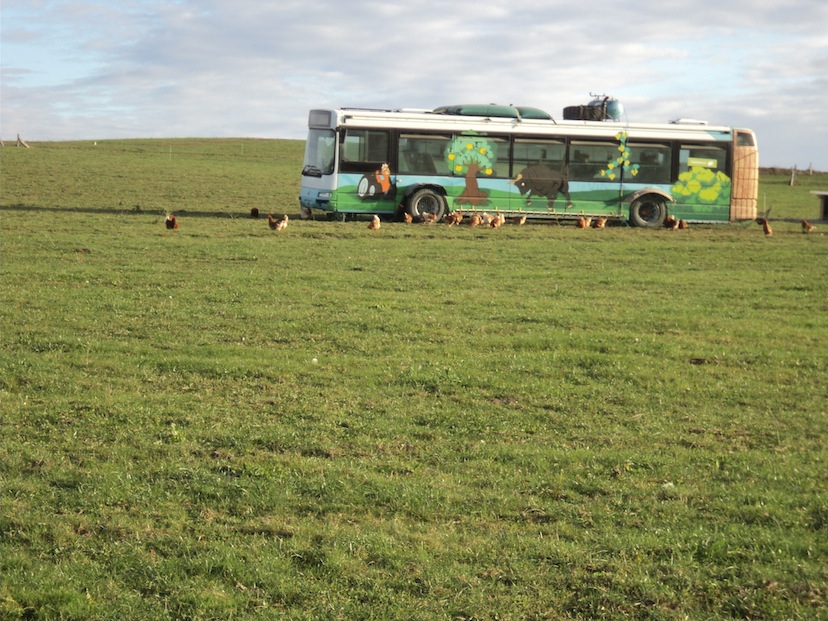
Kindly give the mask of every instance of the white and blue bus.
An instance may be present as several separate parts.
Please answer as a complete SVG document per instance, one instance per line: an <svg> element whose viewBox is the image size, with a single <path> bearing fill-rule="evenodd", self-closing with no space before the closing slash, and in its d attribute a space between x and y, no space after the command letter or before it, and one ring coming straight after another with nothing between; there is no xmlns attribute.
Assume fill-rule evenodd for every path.
<svg viewBox="0 0 828 621"><path fill-rule="evenodd" d="M311 109L302 173L300 206L344 217L350 214L401 215L404 210L417 219L429 211L439 219L451 211L497 211L504 215L524 214L532 218L608 217L644 227L660 227L668 215L691 222L725 222L757 218L758 153L755 132L690 120L653 124L619 122L609 118L606 100L564 109L564 119L556 120L539 109L489 105L448 106L431 110Z"/></svg>

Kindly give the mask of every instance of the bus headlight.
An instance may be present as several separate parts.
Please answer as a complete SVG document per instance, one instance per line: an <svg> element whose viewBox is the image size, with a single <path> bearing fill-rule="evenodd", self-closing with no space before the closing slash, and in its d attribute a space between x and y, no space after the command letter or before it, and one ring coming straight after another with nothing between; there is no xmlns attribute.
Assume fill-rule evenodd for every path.
<svg viewBox="0 0 828 621"><path fill-rule="evenodd" d="M332 192L328 191L324 192L319 192L318 197L320 199L330 199L332 196Z"/></svg>

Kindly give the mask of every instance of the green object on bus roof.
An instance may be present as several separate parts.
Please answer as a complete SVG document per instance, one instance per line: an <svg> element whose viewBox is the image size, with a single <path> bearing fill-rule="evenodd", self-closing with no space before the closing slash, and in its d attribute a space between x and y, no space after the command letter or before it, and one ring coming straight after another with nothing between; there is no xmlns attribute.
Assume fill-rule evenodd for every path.
<svg viewBox="0 0 828 621"><path fill-rule="evenodd" d="M552 116L540 109L531 107L518 107L506 105L486 104L466 104L462 105L454 105L438 107L432 111L438 114L489 117L534 119L551 120Z"/></svg>

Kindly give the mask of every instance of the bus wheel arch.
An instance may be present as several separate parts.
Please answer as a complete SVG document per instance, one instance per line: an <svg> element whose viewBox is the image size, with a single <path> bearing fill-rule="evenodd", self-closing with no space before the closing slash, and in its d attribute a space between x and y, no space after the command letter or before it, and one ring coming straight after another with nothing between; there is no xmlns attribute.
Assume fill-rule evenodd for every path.
<svg viewBox="0 0 828 621"><path fill-rule="evenodd" d="M443 217L447 210L447 204L445 196L445 192L442 188L431 186L419 186L408 193L405 199L405 210L416 220L422 219L424 213L434 213L438 221Z"/></svg>
<svg viewBox="0 0 828 621"><path fill-rule="evenodd" d="M668 214L668 204L676 201L673 197L661 190L654 188L649 188L635 192L624 200L630 204L629 215L629 222L634 226L648 228L657 228L662 226Z"/></svg>

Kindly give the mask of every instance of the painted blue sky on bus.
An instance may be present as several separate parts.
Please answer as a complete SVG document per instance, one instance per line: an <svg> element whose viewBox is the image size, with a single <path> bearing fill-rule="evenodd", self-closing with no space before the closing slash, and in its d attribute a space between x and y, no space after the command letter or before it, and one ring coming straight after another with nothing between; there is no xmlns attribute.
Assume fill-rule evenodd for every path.
<svg viewBox="0 0 828 621"><path fill-rule="evenodd" d="M258 2L250 0L2 0L2 73L0 77L0 136L9 140L19 133L29 141L138 137L304 137L308 108L346 106L431 108L448 104L492 102L540 107L560 118L562 107L587 103L591 92L616 96L624 103L628 120L646 122L688 117L757 130L763 165L828 168L828 123L824 122L828 86L828 4L821 0L701 0L684 6L652 0L629 3L604 0L582 3L542 0L478 3L410 0L404 4L346 0Z"/></svg>

